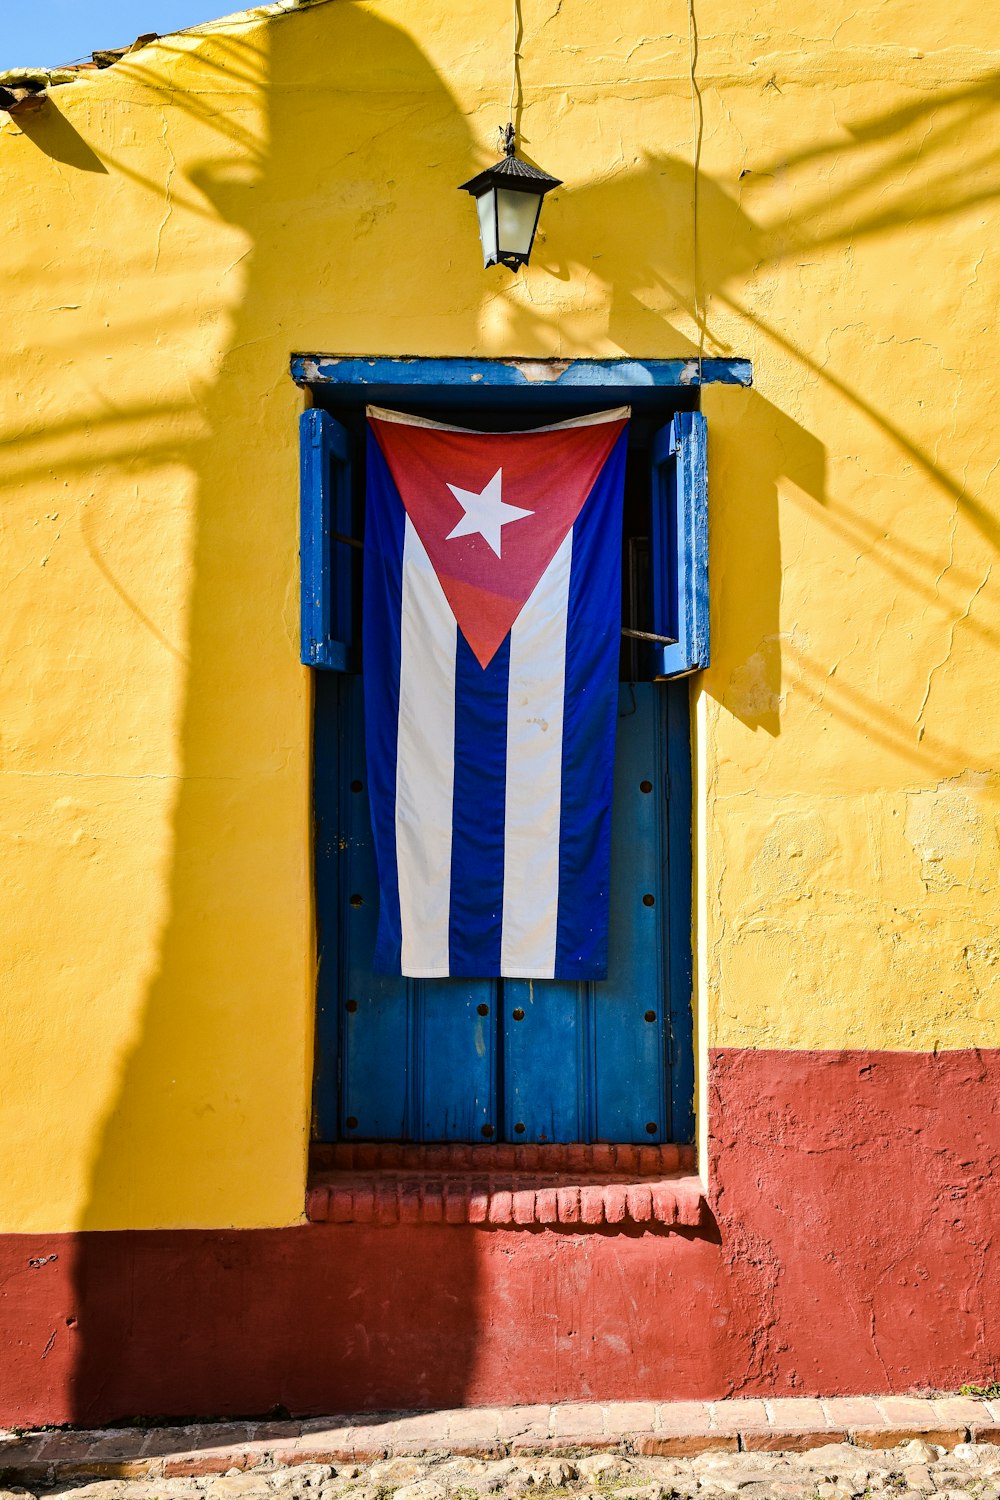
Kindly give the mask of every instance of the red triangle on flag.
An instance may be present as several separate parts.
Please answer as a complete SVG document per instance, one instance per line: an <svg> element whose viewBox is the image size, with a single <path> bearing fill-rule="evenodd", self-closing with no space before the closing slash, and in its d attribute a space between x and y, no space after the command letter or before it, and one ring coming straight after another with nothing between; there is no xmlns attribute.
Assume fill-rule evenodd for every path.
<svg viewBox="0 0 1000 1500"><path fill-rule="evenodd" d="M627 420L627 409L531 432L483 433L448 427L372 408L368 418L409 518L423 544L464 637L485 670L574 523Z"/></svg>

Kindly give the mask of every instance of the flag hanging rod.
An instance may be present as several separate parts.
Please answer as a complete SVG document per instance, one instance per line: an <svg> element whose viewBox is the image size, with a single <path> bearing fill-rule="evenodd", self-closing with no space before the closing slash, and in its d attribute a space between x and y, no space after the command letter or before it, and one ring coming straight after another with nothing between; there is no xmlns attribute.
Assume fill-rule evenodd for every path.
<svg viewBox="0 0 1000 1500"><path fill-rule="evenodd" d="M621 636L654 643L669 645L679 644L676 639L669 636L622 627Z"/></svg>

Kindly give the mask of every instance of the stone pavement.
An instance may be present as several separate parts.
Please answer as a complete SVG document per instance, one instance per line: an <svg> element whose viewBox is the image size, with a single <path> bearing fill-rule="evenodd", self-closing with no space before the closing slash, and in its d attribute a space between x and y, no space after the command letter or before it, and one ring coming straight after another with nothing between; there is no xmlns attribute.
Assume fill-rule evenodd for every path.
<svg viewBox="0 0 1000 1500"><path fill-rule="evenodd" d="M848 1493L856 1475L868 1475L859 1495L871 1488L871 1474L892 1473L893 1494L907 1488L920 1493L967 1489L1000 1500L1000 1400L946 1396L933 1398L897 1397L546 1405L284 1421L252 1421L146 1428L131 1426L88 1432L70 1429L0 1434L0 1482L33 1490L85 1485L93 1500L150 1500L155 1495L202 1493L232 1500L260 1500L280 1490L291 1500L308 1491L320 1500L441 1500L491 1494L508 1497L556 1488L568 1494L598 1493L622 1500L656 1500L660 1493L728 1493L759 1482L766 1465L768 1494L798 1494L803 1483L835 1486L815 1493L822 1500ZM405 1495L416 1484L432 1488Z"/></svg>
<svg viewBox="0 0 1000 1500"><path fill-rule="evenodd" d="M55 1468L44 1484L35 1479L31 1489L0 1490L0 1500L45 1500L63 1494L70 1500L731 1500L931 1500L1000 1500L1000 1445L963 1442L951 1450L916 1438L890 1451L835 1442L800 1452L709 1450L691 1457L605 1451L561 1457L526 1453L491 1459L445 1453L375 1460L367 1464L349 1461L256 1467L170 1477L88 1479L77 1467L75 1479Z"/></svg>

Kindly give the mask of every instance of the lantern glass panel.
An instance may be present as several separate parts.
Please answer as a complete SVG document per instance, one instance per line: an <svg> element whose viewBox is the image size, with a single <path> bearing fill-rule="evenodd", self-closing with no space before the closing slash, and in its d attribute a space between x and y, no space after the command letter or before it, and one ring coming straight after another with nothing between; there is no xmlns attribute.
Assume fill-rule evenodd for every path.
<svg viewBox="0 0 1000 1500"><path fill-rule="evenodd" d="M526 260L529 254L541 204L541 197L538 193L501 188L496 191L499 247L502 254L514 254L522 257Z"/></svg>
<svg viewBox="0 0 1000 1500"><path fill-rule="evenodd" d="M498 250L497 241L497 223L494 190L489 190L479 196L476 200L484 262L484 267L496 263Z"/></svg>

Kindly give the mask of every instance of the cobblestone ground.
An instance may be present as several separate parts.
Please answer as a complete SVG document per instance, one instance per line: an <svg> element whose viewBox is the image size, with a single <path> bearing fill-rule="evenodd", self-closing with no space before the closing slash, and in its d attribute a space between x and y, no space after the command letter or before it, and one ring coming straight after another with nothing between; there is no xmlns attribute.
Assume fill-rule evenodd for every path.
<svg viewBox="0 0 1000 1500"><path fill-rule="evenodd" d="M1000 1445L963 1443L951 1451L917 1440L885 1452L836 1443L801 1453L704 1453L692 1458L623 1457L606 1453L570 1459L524 1457L490 1460L449 1456L399 1457L367 1464L305 1465L266 1472L230 1470L226 1475L154 1480L113 1480L0 1490L0 1500L26 1500L65 1496L67 1500L572 1500L723 1500L731 1495L750 1500L913 1500L923 1496L941 1496L943 1500L1000 1500Z"/></svg>

